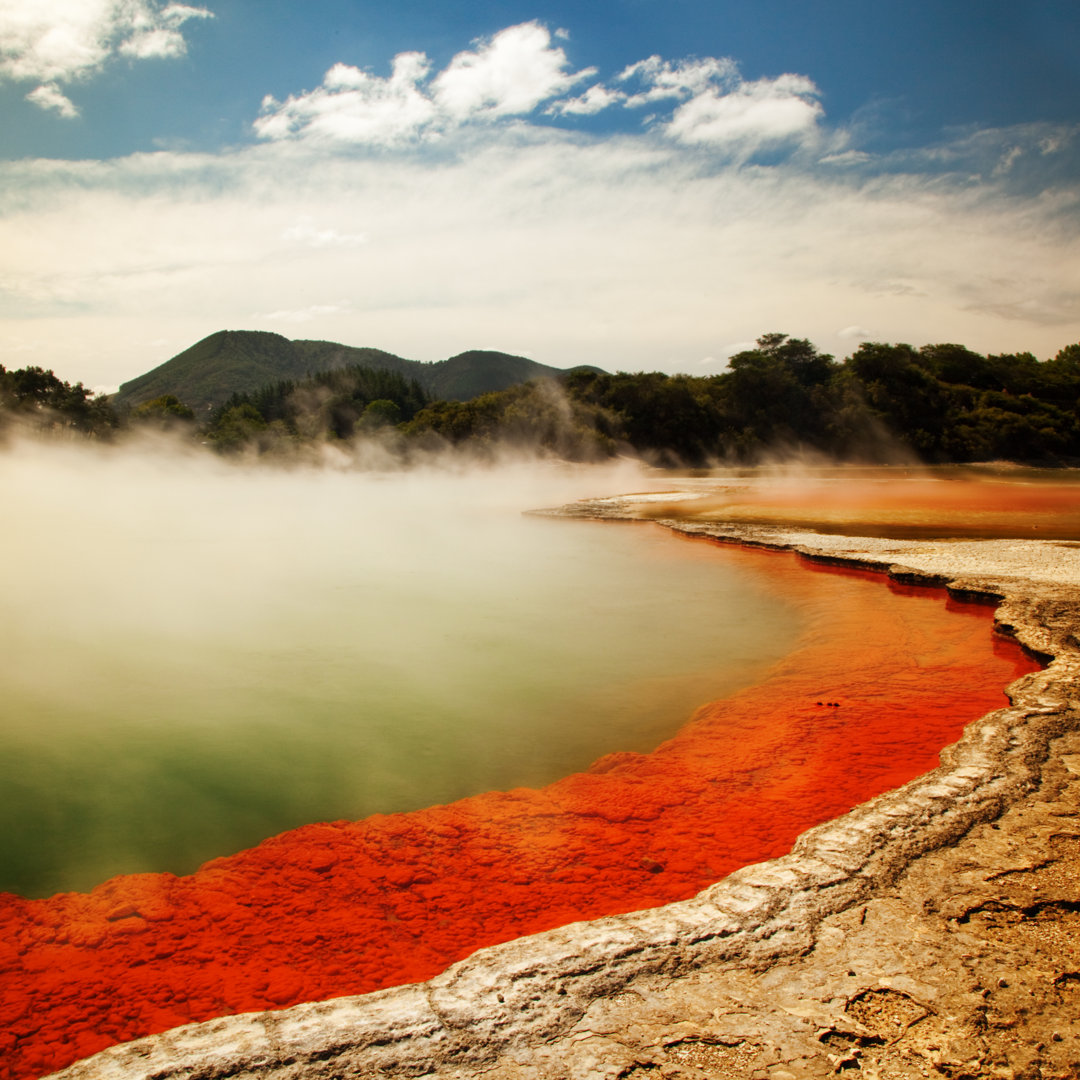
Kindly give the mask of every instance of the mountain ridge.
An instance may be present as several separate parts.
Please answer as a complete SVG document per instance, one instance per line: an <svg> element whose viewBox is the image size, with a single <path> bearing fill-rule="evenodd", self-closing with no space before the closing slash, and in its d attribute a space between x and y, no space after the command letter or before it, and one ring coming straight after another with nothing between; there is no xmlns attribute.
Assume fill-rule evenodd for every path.
<svg viewBox="0 0 1080 1080"><path fill-rule="evenodd" d="M357 347L329 341L288 338L270 331L223 330L213 333L149 371L121 385L114 399L118 406L136 406L170 393L192 408L198 417L207 417L235 393L250 393L277 382L303 379L319 373L355 365L391 371L417 381L431 397L462 401L537 378L558 378L575 369L559 369L523 357L492 350L468 350L442 361L426 362L407 359L374 347Z"/></svg>

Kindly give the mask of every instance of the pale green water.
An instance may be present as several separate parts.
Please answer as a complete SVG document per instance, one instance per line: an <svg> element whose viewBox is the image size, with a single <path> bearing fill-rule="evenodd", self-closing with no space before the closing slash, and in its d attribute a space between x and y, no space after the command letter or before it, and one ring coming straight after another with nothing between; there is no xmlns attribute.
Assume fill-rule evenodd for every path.
<svg viewBox="0 0 1080 1080"><path fill-rule="evenodd" d="M785 605L724 563L723 551L678 540L659 529L523 517L520 509L618 489L624 478L516 470L470 477L401 476L380 481L353 473L236 473L206 465L86 460L55 454L0 464L0 495L10 509L0 586L5 614L0 636L0 888L29 895L90 886L116 873L152 870L181 872L301 823L422 807L484 790L544 784L614 750L647 750L675 732L696 705L751 682L794 641L797 620Z"/></svg>

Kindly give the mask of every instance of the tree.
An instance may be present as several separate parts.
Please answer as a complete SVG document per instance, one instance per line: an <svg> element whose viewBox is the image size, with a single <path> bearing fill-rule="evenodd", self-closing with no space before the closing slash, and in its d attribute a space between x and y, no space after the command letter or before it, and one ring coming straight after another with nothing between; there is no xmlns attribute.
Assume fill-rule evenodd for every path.
<svg viewBox="0 0 1080 1080"><path fill-rule="evenodd" d="M394 401L387 399L376 399L367 404L360 418L360 427L364 430L374 430L391 426L395 426L400 422L402 413L401 407Z"/></svg>
<svg viewBox="0 0 1080 1080"><path fill-rule="evenodd" d="M195 421L194 411L172 394L165 394L134 408L129 416L132 422L141 426L151 426L167 430L174 430L193 426Z"/></svg>

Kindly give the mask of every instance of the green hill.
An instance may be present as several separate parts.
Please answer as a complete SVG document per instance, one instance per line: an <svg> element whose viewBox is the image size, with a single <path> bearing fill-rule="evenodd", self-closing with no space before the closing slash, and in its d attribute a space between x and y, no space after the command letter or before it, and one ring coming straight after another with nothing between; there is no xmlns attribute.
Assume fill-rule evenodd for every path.
<svg viewBox="0 0 1080 1080"><path fill-rule="evenodd" d="M521 357L493 351L471 350L426 367L422 384L432 397L444 399L465 401L484 393L500 390L537 378L561 376L567 372Z"/></svg>
<svg viewBox="0 0 1080 1080"><path fill-rule="evenodd" d="M227 330L213 334L154 369L121 385L114 402L120 406L135 406L172 393L204 419L234 394L252 393L268 385L287 380L299 380L318 373L355 365L394 372L417 381L432 397L463 401L491 391L501 390L534 378L563 376L567 372L517 356L493 351L469 351L433 364L410 360L373 348L358 348L327 341L291 340L271 332Z"/></svg>

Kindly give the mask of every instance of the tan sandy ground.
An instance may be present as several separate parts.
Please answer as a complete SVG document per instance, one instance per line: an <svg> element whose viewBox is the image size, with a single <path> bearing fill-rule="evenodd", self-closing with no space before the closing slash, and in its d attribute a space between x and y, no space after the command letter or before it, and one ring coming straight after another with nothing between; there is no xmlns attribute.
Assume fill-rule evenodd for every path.
<svg viewBox="0 0 1080 1080"><path fill-rule="evenodd" d="M662 524L723 539L801 549L810 557L888 567L903 580L949 581L954 591L1004 596L998 623L1054 663L1011 688L1012 706L972 724L958 744L942 753L942 768L802 836L791 855L739 871L689 902L570 927L482 951L424 985L195 1025L104 1052L59 1074L71 1080L219 1077L304 1078L421 1076L460 1080L547 1080L581 1078L744 1078L788 1080L841 1074L881 1078L1080 1077L1080 547L1048 541L897 542L668 519ZM650 517L647 506L610 498L568 509L578 517Z"/></svg>

